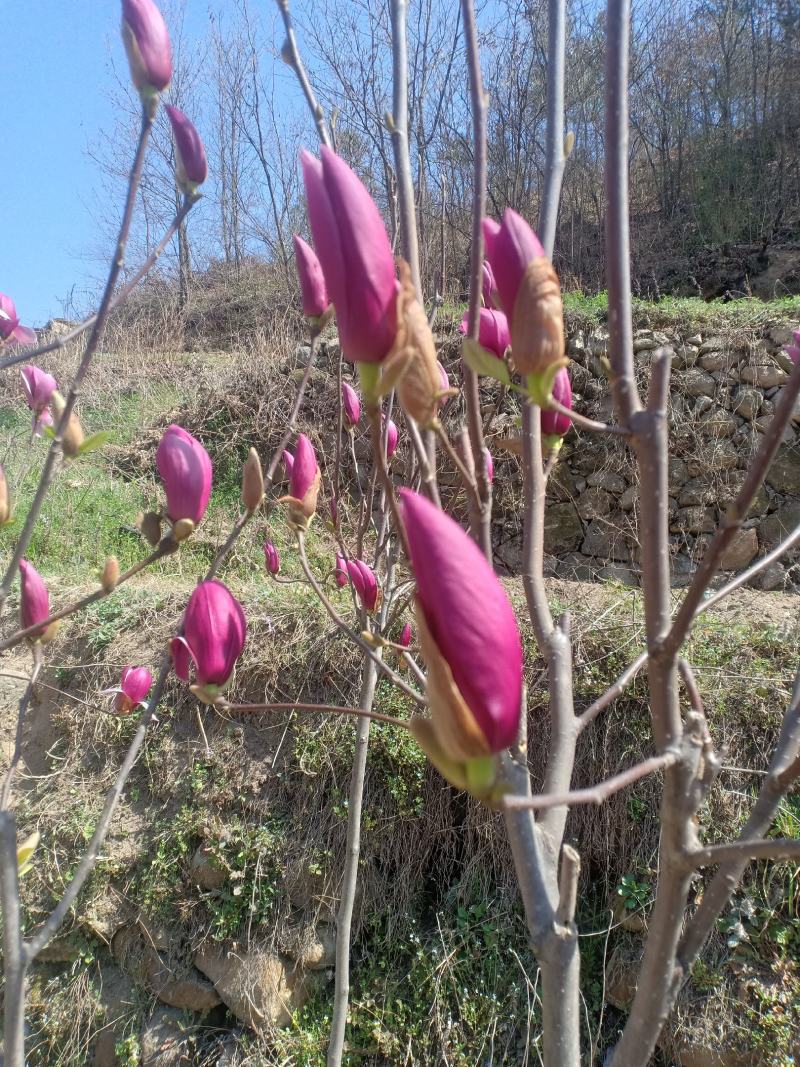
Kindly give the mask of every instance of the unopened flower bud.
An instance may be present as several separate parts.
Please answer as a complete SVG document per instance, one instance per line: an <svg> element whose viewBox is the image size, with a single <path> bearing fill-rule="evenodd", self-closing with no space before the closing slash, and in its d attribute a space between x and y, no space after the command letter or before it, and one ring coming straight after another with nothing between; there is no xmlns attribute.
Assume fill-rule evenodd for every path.
<svg viewBox="0 0 800 1067"><path fill-rule="evenodd" d="M84 431L73 409L70 413L66 428L63 430L62 441L62 449L65 456L69 458L75 458L79 453L84 441ZM54 413L54 421L57 427L61 420L66 407L66 402L59 391L55 390L52 395L50 402Z"/></svg>
<svg viewBox="0 0 800 1067"><path fill-rule="evenodd" d="M5 525L11 520L12 514L12 510L8 485L4 469L0 464L0 527Z"/></svg>
<svg viewBox="0 0 800 1067"><path fill-rule="evenodd" d="M433 337L425 312L417 299L408 264L399 259L400 289L397 300L397 329L394 344L383 365L385 376L397 376L397 396L403 411L423 427L429 427L437 416L441 395L442 385Z"/></svg>
<svg viewBox="0 0 800 1067"><path fill-rule="evenodd" d="M180 543L189 538L193 533L196 527L194 522L190 519L180 519L172 524L172 535L175 541Z"/></svg>
<svg viewBox="0 0 800 1067"><path fill-rule="evenodd" d="M147 512L140 515L137 521L138 528L145 540L153 547L157 546L160 543L162 534L161 527L161 520L159 515L153 512Z"/></svg>
<svg viewBox="0 0 800 1067"><path fill-rule="evenodd" d="M351 429L355 427L359 422L361 413L360 402L358 395L353 387L346 382L342 382L342 402L343 412L346 424L346 428Z"/></svg>
<svg viewBox="0 0 800 1067"><path fill-rule="evenodd" d="M318 257L309 244L297 235L293 235L297 271L300 284L303 309L304 314L316 326L321 327L329 316L330 302L322 269Z"/></svg>
<svg viewBox="0 0 800 1067"><path fill-rule="evenodd" d="M273 575L278 574L280 569L280 561L278 552L275 546L272 542L268 541L264 544L265 563L267 571Z"/></svg>
<svg viewBox="0 0 800 1067"><path fill-rule="evenodd" d="M164 431L156 452L156 465L163 482L167 499L167 515L174 524L183 519L191 520L192 528L199 523L205 513L211 493L213 471L211 461L205 449L195 437L179 426L172 424ZM176 540L182 539L176 535Z"/></svg>
<svg viewBox="0 0 800 1067"><path fill-rule="evenodd" d="M116 587L120 573L120 569L118 561L115 556L109 556L106 561L101 576L101 585L104 592L109 594Z"/></svg>
<svg viewBox="0 0 800 1067"><path fill-rule="evenodd" d="M542 435L544 445L547 451L558 450L561 446L563 438L570 429L571 421L569 417L555 410L542 408L540 418ZM552 389L552 398L568 409L572 409L572 395L571 384L568 372L565 367L561 367L554 378Z"/></svg>
<svg viewBox="0 0 800 1067"><path fill-rule="evenodd" d="M170 646L175 672L181 680L188 682L190 675L190 662L194 663L196 684L191 690L208 703L213 702L230 679L236 662L244 647L247 628L245 615L241 605L222 582L210 580L199 584L190 597L184 617L182 636L173 639Z"/></svg>
<svg viewBox="0 0 800 1067"><path fill-rule="evenodd" d="M342 587L347 585L349 580L347 562L341 554L337 553L335 561L335 568L334 573L337 586Z"/></svg>
<svg viewBox="0 0 800 1067"><path fill-rule="evenodd" d="M292 525L304 530L315 513L318 494L321 482L321 475L313 446L305 434L299 434L297 439L291 473L289 494L278 499L289 504L289 515Z"/></svg>
<svg viewBox="0 0 800 1067"><path fill-rule="evenodd" d="M242 490L242 499L246 509L251 514L259 508L264 498L264 479L260 461L256 450L251 447L243 469Z"/></svg>
<svg viewBox="0 0 800 1067"><path fill-rule="evenodd" d="M20 563L21 591L20 602L20 620L22 628L25 629L44 622L50 615L48 590L43 580L32 564L23 559ZM36 631L28 640L46 642L52 640L59 627L59 623L55 622Z"/></svg>
<svg viewBox="0 0 800 1067"><path fill-rule="evenodd" d="M399 434L398 429L393 420L389 419L386 428L386 457L387 461L391 459L397 447Z"/></svg>
<svg viewBox="0 0 800 1067"><path fill-rule="evenodd" d="M153 0L122 0L122 36L129 63L132 81L142 97L163 91L169 84L172 74L172 59L170 37L164 20Z"/></svg>
<svg viewBox="0 0 800 1067"><path fill-rule="evenodd" d="M410 623L406 622L402 629L397 643L404 648L408 648L411 642L412 634Z"/></svg>
<svg viewBox="0 0 800 1067"><path fill-rule="evenodd" d="M126 666L122 671L119 688L105 692L115 693L114 708L117 714L126 715L143 703L152 685L152 673L145 667Z"/></svg>
<svg viewBox="0 0 800 1067"><path fill-rule="evenodd" d="M167 104L165 109L169 118L173 134L175 150L175 176L178 187L188 196L193 197L197 192L198 187L205 182L208 175L208 165L203 143L195 126L182 111L172 105Z"/></svg>

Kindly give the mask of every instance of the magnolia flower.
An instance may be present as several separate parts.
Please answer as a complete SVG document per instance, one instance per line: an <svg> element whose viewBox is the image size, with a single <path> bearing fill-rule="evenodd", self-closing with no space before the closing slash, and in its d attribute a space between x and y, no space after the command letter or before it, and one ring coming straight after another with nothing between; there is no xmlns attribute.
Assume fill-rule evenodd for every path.
<svg viewBox="0 0 800 1067"><path fill-rule="evenodd" d="M514 743L518 732L522 689L522 649L514 611L501 584L475 542L449 517L422 497L406 489L400 489L401 506L416 583L416 611L420 648L428 668L426 691L432 719L413 719L415 734L436 766L455 784L483 794L490 792L496 777L495 762L487 758Z"/></svg>
<svg viewBox="0 0 800 1067"><path fill-rule="evenodd" d="M207 158L203 143L197 130L185 114L176 107L168 104L166 110L172 128L175 150L176 172L176 180L179 187L186 195L193 196L199 186L206 181L208 174Z"/></svg>
<svg viewBox="0 0 800 1067"><path fill-rule="evenodd" d="M556 444L560 445L561 439L570 430L571 422L569 417L551 409L541 409L541 428L547 446L552 449ZM555 377L552 388L552 397L566 408L572 409L572 394L570 378L566 368L561 366Z"/></svg>
<svg viewBox="0 0 800 1067"><path fill-rule="evenodd" d="M22 629L27 629L45 621L50 613L48 589L37 570L28 561L23 559L19 563L21 582L20 611L20 621ZM46 642L53 638L59 626L58 621L38 630L31 636L30 640Z"/></svg>
<svg viewBox="0 0 800 1067"><path fill-rule="evenodd" d="M297 271L301 289L303 312L311 320L318 323L329 309L330 302L322 269L317 255L308 243L295 233L293 238Z"/></svg>
<svg viewBox="0 0 800 1067"><path fill-rule="evenodd" d="M374 612L377 603L379 590L375 574L367 564L360 560L347 560L346 565L347 573L351 584L355 590L359 600L368 612Z"/></svg>
<svg viewBox="0 0 800 1067"><path fill-rule="evenodd" d="M142 96L163 91L169 84L172 74L172 59L170 38L165 22L158 8L152 0L122 0L122 36L128 59L132 81Z"/></svg>
<svg viewBox="0 0 800 1067"><path fill-rule="evenodd" d="M184 618L182 636L173 638L170 647L175 672L181 680L188 682L190 675L190 661L194 663L195 684L192 689L204 702L213 703L230 679L236 662L244 647L247 627L243 608L223 583L213 580L200 583L189 598Z"/></svg>
<svg viewBox="0 0 800 1067"><path fill-rule="evenodd" d="M794 332L793 343L785 346L785 351L793 362L796 363L800 360L800 330Z"/></svg>
<svg viewBox="0 0 800 1067"><path fill-rule="evenodd" d="M337 552L335 560L335 564L334 575L337 586L342 587L348 584L349 580L347 562L341 554Z"/></svg>
<svg viewBox="0 0 800 1067"><path fill-rule="evenodd" d="M564 362L564 334L562 302L558 279L537 236L524 219L511 209L506 209L500 225L490 219L483 219L483 227L488 259L496 280L497 289L510 325L514 366L524 376L552 373ZM543 391L545 395L549 383L545 383Z"/></svg>
<svg viewBox="0 0 800 1067"><path fill-rule="evenodd" d="M361 411L359 397L355 390L346 382L342 382L342 398L343 412L349 429L353 428L359 423Z"/></svg>
<svg viewBox="0 0 800 1067"><path fill-rule="evenodd" d="M290 518L294 525L303 528L307 527L316 510L317 499L321 481L321 476L314 449L308 438L303 434L298 434L290 477L289 495L280 498L281 501L288 503Z"/></svg>
<svg viewBox="0 0 800 1067"><path fill-rule="evenodd" d="M266 569L270 574L274 575L278 574L280 567L280 561L278 552L274 544L270 541L266 541L263 547L264 549Z"/></svg>
<svg viewBox="0 0 800 1067"><path fill-rule="evenodd" d="M287 481L291 479L294 462L294 456L292 452L285 448L282 453L282 460L285 476Z"/></svg>
<svg viewBox="0 0 800 1067"><path fill-rule="evenodd" d="M401 647L406 648L410 646L412 635L412 631L410 623L406 622L402 629L397 642Z"/></svg>
<svg viewBox="0 0 800 1067"><path fill-rule="evenodd" d="M139 705L144 703L152 684L152 673L144 667L127 666L122 670L119 687L103 691L108 694L114 694L114 709L117 714L127 715Z"/></svg>
<svg viewBox="0 0 800 1067"><path fill-rule="evenodd" d="M186 519L194 525L198 524L205 513L210 497L212 481L212 465L209 455L197 439L180 427L173 424L166 429L159 443L156 454L156 464L164 485L167 501L167 515L173 524Z"/></svg>
<svg viewBox="0 0 800 1067"><path fill-rule="evenodd" d="M21 373L26 402L35 416L42 416L48 406L57 387L56 379L50 374L35 366L27 366L22 368Z"/></svg>
<svg viewBox="0 0 800 1067"><path fill-rule="evenodd" d="M49 410L45 410L38 416L34 415L33 428L33 432L35 436L39 437L43 436L45 428L53 426L54 422L53 416Z"/></svg>
<svg viewBox="0 0 800 1067"><path fill-rule="evenodd" d="M13 299L7 295L0 292L0 342L15 343L25 345L35 344L37 336L33 330L20 324Z"/></svg>
<svg viewBox="0 0 800 1067"><path fill-rule="evenodd" d="M397 285L393 252L381 214L365 186L345 162L329 148L322 146L320 160L303 150L301 157L311 231L330 297L334 305L342 350L346 359L353 362L379 363L386 357L393 345L397 328Z"/></svg>
<svg viewBox="0 0 800 1067"><path fill-rule="evenodd" d="M503 312L484 307L479 312L479 327L478 340L480 345L499 359L503 359L505 353L511 342L511 338L507 318ZM466 335L468 331L469 312L466 312L458 329L462 334Z"/></svg>

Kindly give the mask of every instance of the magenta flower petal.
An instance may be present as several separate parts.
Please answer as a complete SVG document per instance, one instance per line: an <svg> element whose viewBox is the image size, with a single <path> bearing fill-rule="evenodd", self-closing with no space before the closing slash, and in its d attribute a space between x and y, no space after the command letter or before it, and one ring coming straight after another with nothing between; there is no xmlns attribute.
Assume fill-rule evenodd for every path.
<svg viewBox="0 0 800 1067"><path fill-rule="evenodd" d="M212 482L212 464L207 452L196 438L180 427L173 424L166 429L159 443L156 454L156 464L164 485L167 501L167 512L172 523L187 518L197 525L205 513L210 497Z"/></svg>
<svg viewBox="0 0 800 1067"><path fill-rule="evenodd" d="M511 342L510 331L507 318L503 312L485 307L481 307L479 315L479 329L478 340L480 345L501 360ZM467 311L462 320L459 329L462 334L466 335L468 328L468 321L469 315Z"/></svg>
<svg viewBox="0 0 800 1067"><path fill-rule="evenodd" d="M176 157L176 176L179 187L185 191L192 191L207 180L208 172L207 158L203 143L195 126L182 111L168 103L165 108L172 128Z"/></svg>
<svg viewBox="0 0 800 1067"><path fill-rule="evenodd" d="M541 429L543 434L563 436L567 433L571 425L571 420L566 416L553 410L543 409L541 413ZM556 374L552 389L553 398L565 407L572 409L572 393L570 379L566 368L562 366Z"/></svg>
<svg viewBox="0 0 800 1067"><path fill-rule="evenodd" d="M407 533L418 598L427 625L439 651L449 665L454 681L492 751L498 751L514 743L518 730L522 685L522 650L515 614L502 585L476 544L460 526L424 498L406 489L400 489L401 505Z"/></svg>
<svg viewBox="0 0 800 1067"><path fill-rule="evenodd" d="M398 430L394 420L389 419L386 437L386 452L387 460L391 459L398 445Z"/></svg>
<svg viewBox="0 0 800 1067"><path fill-rule="evenodd" d="M303 311L306 316L313 319L319 319L329 307L330 302L322 269L318 257L310 245L299 236L295 234L293 238L297 271L301 289Z"/></svg>
<svg viewBox="0 0 800 1067"><path fill-rule="evenodd" d="M487 247L487 257L493 272L502 305L508 315L513 316L519 286L530 262L536 258L544 256L544 250L533 230L519 214L509 208L504 211L502 224L498 226L491 220L484 220L484 235ZM491 223L491 237L487 228L487 223Z"/></svg>
<svg viewBox="0 0 800 1067"><path fill-rule="evenodd" d="M336 583L339 587L343 587L348 584L349 576L347 562L341 554L337 553L335 560L335 579Z"/></svg>
<svg viewBox="0 0 800 1067"><path fill-rule="evenodd" d="M482 268L482 293L485 306L491 309L499 307L499 296L495 277L490 263L485 259Z"/></svg>
<svg viewBox="0 0 800 1067"><path fill-rule="evenodd" d="M172 74L172 58L170 38L165 22L158 8L152 0L122 0L123 39L128 57L132 80L139 91L146 90L163 91L169 84Z"/></svg>
<svg viewBox="0 0 800 1067"><path fill-rule="evenodd" d="M359 397L355 390L346 382L342 382L342 399L343 411L346 421L350 427L354 427L359 423L361 413Z"/></svg>
<svg viewBox="0 0 800 1067"><path fill-rule="evenodd" d="M402 629L397 643L403 647L406 648L411 644L412 632L411 626L407 621Z"/></svg>
<svg viewBox="0 0 800 1067"><path fill-rule="evenodd" d="M57 383L53 376L35 366L26 366L21 369L22 380L28 406L37 415L41 415L49 405L53 394L57 388Z"/></svg>
<svg viewBox="0 0 800 1067"><path fill-rule="evenodd" d="M291 480L292 473L294 462L294 456L292 452L287 449L284 449L282 455L282 460L286 479Z"/></svg>
<svg viewBox="0 0 800 1067"><path fill-rule="evenodd" d="M274 575L278 573L280 569L280 561L278 552L273 542L267 541L264 545L265 562L268 572Z"/></svg>
<svg viewBox="0 0 800 1067"><path fill-rule="evenodd" d="M46 620L49 615L49 596L47 588L43 580L31 563L23 559L20 563L21 588L20 609L21 628L26 629Z"/></svg>
<svg viewBox="0 0 800 1067"><path fill-rule="evenodd" d="M373 611L377 602L378 586L375 574L367 564L360 560L348 562L348 570L350 574L351 580L359 593L360 599L368 611ZM356 580L354 573L351 567L356 569L360 575L360 582Z"/></svg>
<svg viewBox="0 0 800 1067"><path fill-rule="evenodd" d="M302 502L318 475L318 465L314 448L305 434L299 434L296 443L290 481L290 495Z"/></svg>
<svg viewBox="0 0 800 1067"><path fill-rule="evenodd" d="M29 345L36 342L36 335L33 330L20 324L13 299L6 294L0 293L0 340L13 344Z"/></svg>
<svg viewBox="0 0 800 1067"><path fill-rule="evenodd" d="M390 351L396 334L396 300L398 289L391 245L379 210L365 186L343 160L324 145L320 161L304 150L301 156L308 206L309 220L316 250L336 313L338 329L345 359L355 362L381 362Z"/></svg>
<svg viewBox="0 0 800 1067"><path fill-rule="evenodd" d="M486 475L489 483L493 483L494 477L494 463L492 455L488 448L484 447L484 455Z"/></svg>
<svg viewBox="0 0 800 1067"><path fill-rule="evenodd" d="M178 678L183 681L188 683L190 679L190 670L193 659L190 649L183 637L176 637L171 640L170 645L170 652L175 672Z"/></svg>
<svg viewBox="0 0 800 1067"><path fill-rule="evenodd" d="M190 597L184 617L184 643L195 664L197 683L201 686L224 686L228 681L245 644L247 627L245 615L241 605L222 582L214 580L200 583ZM175 658L177 638L173 643L173 658L177 675L184 677L179 668L189 668L181 650Z"/></svg>
<svg viewBox="0 0 800 1067"><path fill-rule="evenodd" d="M144 701L152 685L152 676L150 671L144 667L127 666L122 670L119 688L115 700L115 709L118 713L125 714Z"/></svg>

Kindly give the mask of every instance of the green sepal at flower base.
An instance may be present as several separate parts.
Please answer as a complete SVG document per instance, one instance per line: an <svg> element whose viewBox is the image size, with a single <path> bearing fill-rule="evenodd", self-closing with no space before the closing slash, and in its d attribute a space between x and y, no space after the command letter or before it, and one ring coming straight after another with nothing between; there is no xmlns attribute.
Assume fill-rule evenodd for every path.
<svg viewBox="0 0 800 1067"><path fill-rule="evenodd" d="M498 802L507 790L506 784L501 780L499 758L494 754L475 758L460 762L448 758L439 743L431 720L414 715L409 721L410 731L432 764L447 781L456 788L469 793L477 799L491 806Z"/></svg>
<svg viewBox="0 0 800 1067"><path fill-rule="evenodd" d="M462 357L467 366L477 374L493 378L506 386L510 384L510 375L506 363L482 346L476 341L466 337L462 343Z"/></svg>
<svg viewBox="0 0 800 1067"><path fill-rule="evenodd" d="M559 360L548 366L543 371L529 374L525 377L526 389L526 394L533 403L544 409L550 408L552 398L553 385L559 370L568 364L568 360Z"/></svg>

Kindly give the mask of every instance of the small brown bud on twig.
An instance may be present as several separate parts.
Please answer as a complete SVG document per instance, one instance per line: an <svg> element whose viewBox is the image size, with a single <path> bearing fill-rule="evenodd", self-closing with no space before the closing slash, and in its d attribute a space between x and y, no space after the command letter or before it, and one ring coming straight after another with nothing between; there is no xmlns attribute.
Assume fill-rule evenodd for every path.
<svg viewBox="0 0 800 1067"><path fill-rule="evenodd" d="M264 479L261 464L256 450L251 447L243 469L242 490L242 499L246 509L251 514L259 508L264 498Z"/></svg>
<svg viewBox="0 0 800 1067"><path fill-rule="evenodd" d="M174 523L172 529L172 535L175 541L179 543L187 539L194 532L195 524L192 520L184 518Z"/></svg>
<svg viewBox="0 0 800 1067"><path fill-rule="evenodd" d="M79 455L84 441L84 431L74 411L70 413L67 425L63 433L62 442L62 449L65 456L69 458L74 458ZM51 404L56 425L60 421L66 407L66 401L57 389L52 395Z"/></svg>
<svg viewBox="0 0 800 1067"><path fill-rule="evenodd" d="M111 556L106 559L101 576L101 583L104 593L110 593L115 588L119 579L120 571L118 560L115 556Z"/></svg>
<svg viewBox="0 0 800 1067"><path fill-rule="evenodd" d="M142 535L149 544L154 547L158 545L161 539L161 518L156 512L146 512L139 516L136 524Z"/></svg>

